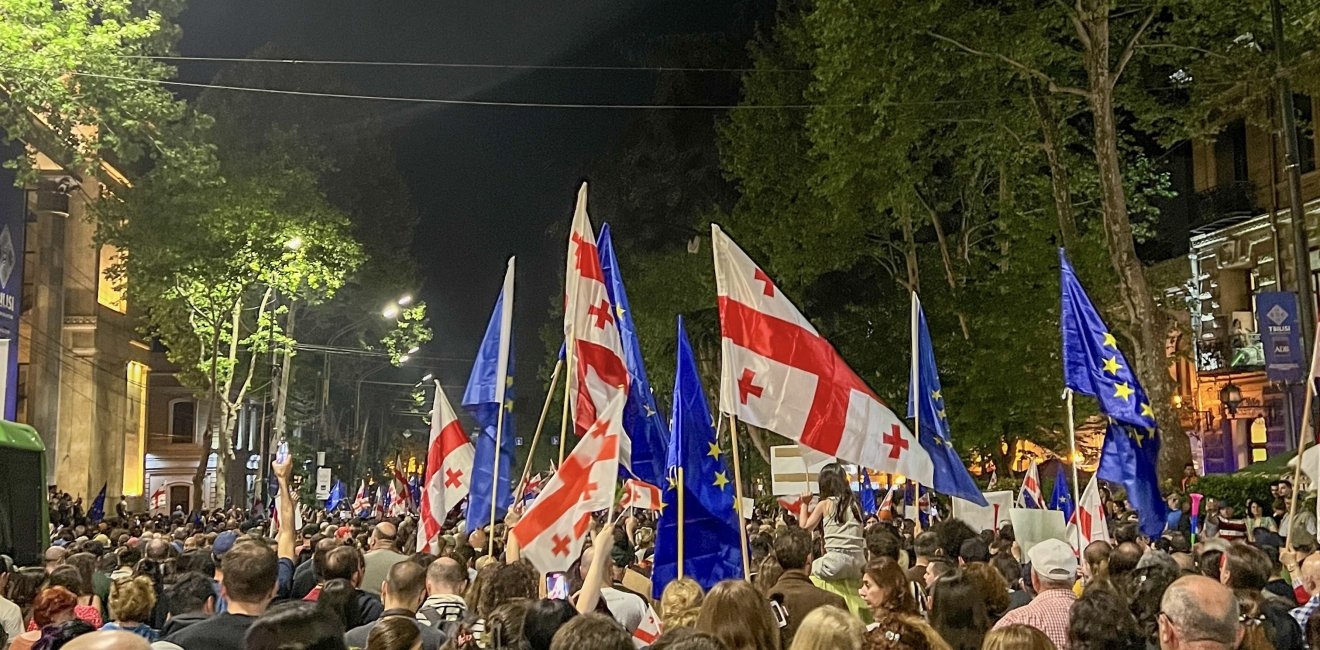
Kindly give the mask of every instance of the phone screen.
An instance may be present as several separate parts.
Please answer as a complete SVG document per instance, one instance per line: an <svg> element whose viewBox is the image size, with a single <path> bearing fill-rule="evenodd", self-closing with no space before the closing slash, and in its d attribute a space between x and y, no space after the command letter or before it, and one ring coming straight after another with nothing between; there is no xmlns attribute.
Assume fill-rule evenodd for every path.
<svg viewBox="0 0 1320 650"><path fill-rule="evenodd" d="M551 599L566 600L569 598L569 588L566 576L562 573L547 574L547 597Z"/></svg>
<svg viewBox="0 0 1320 650"><path fill-rule="evenodd" d="M289 455L287 442L282 442L277 446L276 459L276 463L282 463L286 461Z"/></svg>

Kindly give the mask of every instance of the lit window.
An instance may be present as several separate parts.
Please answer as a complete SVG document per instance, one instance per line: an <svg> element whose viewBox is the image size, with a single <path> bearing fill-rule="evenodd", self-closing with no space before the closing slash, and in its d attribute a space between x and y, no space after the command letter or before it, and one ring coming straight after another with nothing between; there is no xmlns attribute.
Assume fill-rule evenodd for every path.
<svg viewBox="0 0 1320 650"><path fill-rule="evenodd" d="M121 313L126 313L127 307L124 280L112 278L113 269L122 259L122 254L116 247L106 244L101 247L99 262L98 301L100 305Z"/></svg>
<svg viewBox="0 0 1320 650"><path fill-rule="evenodd" d="M1268 457L1267 441L1268 443L1267 429L1264 417L1259 417L1252 420L1250 428L1250 440L1249 440L1251 459L1251 463L1265 461Z"/></svg>

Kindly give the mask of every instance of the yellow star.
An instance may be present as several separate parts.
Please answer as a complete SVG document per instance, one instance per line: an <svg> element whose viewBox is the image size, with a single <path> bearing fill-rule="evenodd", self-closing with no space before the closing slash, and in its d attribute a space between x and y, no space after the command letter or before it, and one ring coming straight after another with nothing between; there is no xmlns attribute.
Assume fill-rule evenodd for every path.
<svg viewBox="0 0 1320 650"><path fill-rule="evenodd" d="M722 490L729 482L724 472L716 472L715 475L714 486Z"/></svg>
<svg viewBox="0 0 1320 650"><path fill-rule="evenodd" d="M616 306L615 310L616 312L617 318L623 318L625 314L625 310L620 306Z"/></svg>
<svg viewBox="0 0 1320 650"><path fill-rule="evenodd" d="M659 505L659 510L662 515L667 505L663 500L662 500Z"/></svg>
<svg viewBox="0 0 1320 650"><path fill-rule="evenodd" d="M709 443L708 456L718 459L720 457L721 451L715 442Z"/></svg>
<svg viewBox="0 0 1320 650"><path fill-rule="evenodd" d="M942 390L936 390L931 392L931 399L937 401L942 399Z"/></svg>
<svg viewBox="0 0 1320 650"><path fill-rule="evenodd" d="M941 420L947 419L946 416L946 411L943 409L939 409L936 413L937 417Z"/></svg>
<svg viewBox="0 0 1320 650"><path fill-rule="evenodd" d="M1138 447L1142 447L1142 440L1143 438L1140 430L1134 430L1129 433L1129 437L1136 443Z"/></svg>
<svg viewBox="0 0 1320 650"><path fill-rule="evenodd" d="M667 475L666 479L668 486L667 486L669 490L675 490L677 487L677 482L675 476L671 475Z"/></svg>
<svg viewBox="0 0 1320 650"><path fill-rule="evenodd" d="M1112 334L1106 331L1103 336L1103 347L1111 347L1117 350L1116 340Z"/></svg>
<svg viewBox="0 0 1320 650"><path fill-rule="evenodd" d="M1153 410L1149 404L1150 403L1141 403L1141 415L1144 416L1153 418L1154 416Z"/></svg>
<svg viewBox="0 0 1320 650"><path fill-rule="evenodd" d="M1126 382L1120 382L1115 385L1116 391L1114 395L1115 397L1119 397L1125 400L1128 400L1134 391Z"/></svg>
<svg viewBox="0 0 1320 650"><path fill-rule="evenodd" d="M1121 367L1121 366L1117 361L1117 356L1108 358L1104 361L1103 370L1107 373L1116 376Z"/></svg>

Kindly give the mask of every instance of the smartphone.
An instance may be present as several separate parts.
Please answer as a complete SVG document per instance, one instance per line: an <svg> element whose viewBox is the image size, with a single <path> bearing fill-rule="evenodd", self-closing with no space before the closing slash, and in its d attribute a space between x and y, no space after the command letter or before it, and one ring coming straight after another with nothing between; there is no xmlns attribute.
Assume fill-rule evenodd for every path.
<svg viewBox="0 0 1320 650"><path fill-rule="evenodd" d="M547 595L548 599L567 600L569 597L569 587L567 577L562 573L553 573L547 575Z"/></svg>
<svg viewBox="0 0 1320 650"><path fill-rule="evenodd" d="M276 456L276 462L281 464L287 461L289 454L287 441L281 441L277 447Z"/></svg>

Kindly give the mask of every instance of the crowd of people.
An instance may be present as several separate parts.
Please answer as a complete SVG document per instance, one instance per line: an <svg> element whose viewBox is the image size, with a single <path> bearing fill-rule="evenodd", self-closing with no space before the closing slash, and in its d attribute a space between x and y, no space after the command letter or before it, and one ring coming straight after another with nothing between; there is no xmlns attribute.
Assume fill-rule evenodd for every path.
<svg viewBox="0 0 1320 650"><path fill-rule="evenodd" d="M418 527L412 517L343 521L332 513L306 511L311 523L270 531L270 523L243 511L220 510L203 517L135 515L120 511L95 524L87 521L71 500L60 498L50 506L69 513L56 524L42 566L18 567L0 555L0 650L84 650L106 648L173 650L418 649L615 650L649 647L659 650L1040 650L1242 648L1250 650L1320 648L1320 567L1313 520L1292 522L1275 505L1291 484L1271 487L1276 502L1253 504L1248 518L1236 519L1230 507L1212 503L1194 539L1182 498L1171 496L1167 530L1155 540L1143 536L1120 500L1115 500L1109 541L1092 542L1077 553L1067 541L1047 540L1022 548L1009 525L981 532L950 516L927 525L897 516L864 517L838 466L828 466L820 478L820 493L799 513L765 512L747 522L750 577L702 587L702 576L686 576L652 591L655 524L647 514L602 513L592 524L587 547L573 571L546 579L504 535L521 515L517 507L494 530L448 528L434 554L413 552ZM278 521L294 522L289 463L273 466L281 494Z"/></svg>

